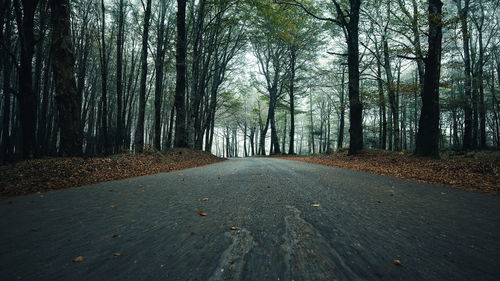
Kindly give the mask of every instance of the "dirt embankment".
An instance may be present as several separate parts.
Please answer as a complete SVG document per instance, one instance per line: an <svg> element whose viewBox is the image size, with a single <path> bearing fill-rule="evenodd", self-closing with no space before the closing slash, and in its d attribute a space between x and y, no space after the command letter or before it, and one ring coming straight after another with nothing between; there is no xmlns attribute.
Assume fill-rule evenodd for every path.
<svg viewBox="0 0 500 281"><path fill-rule="evenodd" d="M281 158L330 166L347 169L363 171L370 173L427 183L435 184L465 190L488 193L496 195L500 195L500 152L490 152L468 153L460 155L455 155L445 154L440 160L416 157L408 154L383 151L365 150L354 156L348 156L346 152L342 152L325 155L309 156L285 156Z"/></svg>
<svg viewBox="0 0 500 281"><path fill-rule="evenodd" d="M148 175L195 167L219 162L224 160L209 153L184 149L176 149L162 153L130 154L113 155L109 157L83 158L57 158L28 160L0 167L0 197L7 197L54 190L87 185L108 181Z"/></svg>

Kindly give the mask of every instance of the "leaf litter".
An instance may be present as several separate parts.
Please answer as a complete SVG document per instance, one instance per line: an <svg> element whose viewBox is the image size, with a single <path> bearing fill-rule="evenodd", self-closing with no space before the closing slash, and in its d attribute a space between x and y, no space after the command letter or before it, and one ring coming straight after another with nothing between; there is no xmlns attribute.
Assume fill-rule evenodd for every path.
<svg viewBox="0 0 500 281"><path fill-rule="evenodd" d="M142 154L121 154L108 157L76 158L56 158L28 160L6 165L0 166L0 197L8 197L36 193L42 193L50 191L74 187L91 185L97 183L155 174L179 170L211 164L226 160L205 152L183 149L173 149L165 152L152 151ZM110 192L113 190L105 190Z"/></svg>
<svg viewBox="0 0 500 281"><path fill-rule="evenodd" d="M324 165L353 170L363 171L369 173L450 187L458 189L487 193L500 196L500 152L479 152L453 153L443 154L442 159L435 159L416 157L408 153L373 150L364 150L353 156L348 156L346 151L324 155L310 156L278 156L285 159L293 160Z"/></svg>

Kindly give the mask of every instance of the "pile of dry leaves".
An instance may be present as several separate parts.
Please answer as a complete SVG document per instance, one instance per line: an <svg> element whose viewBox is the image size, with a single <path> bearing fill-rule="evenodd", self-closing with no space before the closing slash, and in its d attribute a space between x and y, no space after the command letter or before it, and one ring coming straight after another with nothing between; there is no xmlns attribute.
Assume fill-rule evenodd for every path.
<svg viewBox="0 0 500 281"><path fill-rule="evenodd" d="M117 155L104 158L59 158L30 160L0 167L0 196L5 197L60 189L72 187L88 185L96 183L166 172L200 166L222 161L224 160L209 153L184 149L176 149L165 153L139 154L129 154Z"/></svg>
<svg viewBox="0 0 500 281"><path fill-rule="evenodd" d="M496 195L500 195L500 153L471 153L459 155L446 155L440 160L416 157L408 154L384 151L365 150L354 156L348 156L346 151L327 155L309 156L294 156L284 157L285 159L301 161L342 168L367 172L369 173L446 186L461 189L488 193Z"/></svg>

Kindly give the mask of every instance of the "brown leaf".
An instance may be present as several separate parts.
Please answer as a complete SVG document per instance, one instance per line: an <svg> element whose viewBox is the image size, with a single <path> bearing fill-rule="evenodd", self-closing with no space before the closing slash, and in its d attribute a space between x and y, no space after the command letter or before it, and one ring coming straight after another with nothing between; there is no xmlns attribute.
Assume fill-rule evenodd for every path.
<svg viewBox="0 0 500 281"><path fill-rule="evenodd" d="M382 201L380 200L376 201L379 203L382 203Z"/></svg>
<svg viewBox="0 0 500 281"><path fill-rule="evenodd" d="M310 205L313 207L320 207L320 204L315 203L315 204Z"/></svg>
<svg viewBox="0 0 500 281"><path fill-rule="evenodd" d="M110 208L116 208L116 206L114 205L110 205Z"/></svg>
<svg viewBox="0 0 500 281"><path fill-rule="evenodd" d="M113 254L115 257L122 256L122 254L118 252L117 252Z"/></svg>
<svg viewBox="0 0 500 281"><path fill-rule="evenodd" d="M192 236L196 233L193 232L189 232L189 236Z"/></svg>
<svg viewBox="0 0 500 281"><path fill-rule="evenodd" d="M207 216L207 213L202 211L203 210L198 210L197 213L201 216Z"/></svg>
<svg viewBox="0 0 500 281"><path fill-rule="evenodd" d="M115 238L119 236L117 234L113 234L112 236L111 234L111 238Z"/></svg>
<svg viewBox="0 0 500 281"><path fill-rule="evenodd" d="M208 198L203 198L202 201L208 201L210 199Z"/></svg>
<svg viewBox="0 0 500 281"><path fill-rule="evenodd" d="M394 264L398 266L403 266L402 262L398 259L394 259Z"/></svg>
<svg viewBox="0 0 500 281"><path fill-rule="evenodd" d="M79 256L75 258L72 260L72 261L76 263L77 262L81 262L85 259L84 258L83 256Z"/></svg>
<svg viewBox="0 0 500 281"><path fill-rule="evenodd" d="M234 230L238 230L241 228L239 227L233 226L229 229Z"/></svg>

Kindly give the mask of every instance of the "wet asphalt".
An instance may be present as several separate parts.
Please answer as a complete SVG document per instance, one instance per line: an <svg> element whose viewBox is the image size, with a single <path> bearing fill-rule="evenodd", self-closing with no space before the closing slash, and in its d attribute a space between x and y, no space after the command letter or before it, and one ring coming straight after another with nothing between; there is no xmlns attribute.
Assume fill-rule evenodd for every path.
<svg viewBox="0 0 500 281"><path fill-rule="evenodd" d="M266 158L234 159L203 167L64 190L0 200L0 280L344 280L467 280L500 281L500 197L468 192L300 162ZM79 256L81 261L73 262Z"/></svg>

